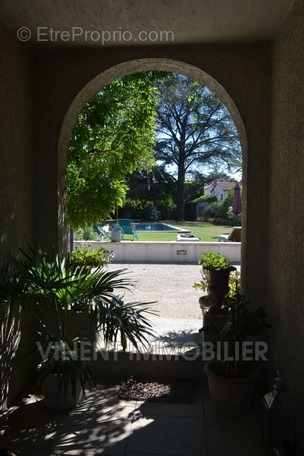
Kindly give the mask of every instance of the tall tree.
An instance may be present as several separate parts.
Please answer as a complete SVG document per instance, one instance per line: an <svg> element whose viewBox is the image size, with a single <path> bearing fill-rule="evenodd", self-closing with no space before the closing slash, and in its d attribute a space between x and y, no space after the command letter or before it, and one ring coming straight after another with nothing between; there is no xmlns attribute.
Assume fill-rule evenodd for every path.
<svg viewBox="0 0 304 456"><path fill-rule="evenodd" d="M185 186L186 175L204 165L220 168L224 166L230 171L234 163L242 155L236 127L228 110L217 95L204 86L183 75L170 73L159 84L159 102L157 110L157 140L155 156L156 160L170 167L175 175L177 182L177 220L184 220Z"/></svg>
<svg viewBox="0 0 304 456"><path fill-rule="evenodd" d="M68 178L67 193L68 215L69 223L75 227L82 227L107 218L117 205L122 205L127 190L126 176L136 170L149 169L154 163L153 149L155 144L155 119L157 99L155 95L157 91L155 81L161 76L154 72L146 72L128 76L114 81L97 92L87 104L79 115L71 136L68 154L68 165L67 174Z"/></svg>

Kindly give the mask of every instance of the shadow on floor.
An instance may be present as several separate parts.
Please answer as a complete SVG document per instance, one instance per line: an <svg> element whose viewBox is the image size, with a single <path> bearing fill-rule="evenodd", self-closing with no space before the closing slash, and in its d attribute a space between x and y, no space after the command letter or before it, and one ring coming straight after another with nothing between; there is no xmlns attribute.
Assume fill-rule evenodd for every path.
<svg viewBox="0 0 304 456"><path fill-rule="evenodd" d="M47 410L41 397L33 395L29 395L12 409L8 415L2 418L1 429L0 448L9 450L8 455L37 456L73 455L134 456L223 456L265 456L262 449L261 408L256 408L245 416L239 417L219 416L210 409L207 387L197 382L195 401L190 403L158 403L118 399L119 384L104 384L88 394L77 408L68 412L55 412Z"/></svg>

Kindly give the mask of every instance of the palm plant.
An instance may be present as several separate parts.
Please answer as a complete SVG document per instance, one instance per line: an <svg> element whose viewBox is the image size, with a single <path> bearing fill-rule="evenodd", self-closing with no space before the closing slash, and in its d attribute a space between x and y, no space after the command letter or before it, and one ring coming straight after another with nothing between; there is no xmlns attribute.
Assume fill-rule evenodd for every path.
<svg viewBox="0 0 304 456"><path fill-rule="evenodd" d="M59 393L63 387L66 392L70 383L74 396L76 392L76 382L80 382L83 393L86 388L95 383L90 364L82 357L81 346L82 342L95 332L103 330L105 341L116 342L119 336L124 350L129 340L136 348L139 343L147 344L147 337L152 334L151 325L144 314L154 314L150 307L150 303L143 304L137 302L124 304L121 298L115 294L115 289L129 289L133 284L126 278L126 269L110 271L102 267L90 268L86 266L77 266L68 255L63 258L54 253L49 255L39 248L35 249L28 246L28 250L21 250L21 257L12 257L12 263L19 279L18 299L22 299L26 311L30 310L34 315L38 326L37 333L40 337L39 346L44 358L40 366L39 372L40 382L44 382L50 372L57 375ZM76 329L76 320L81 321L83 329ZM83 322L84 318L88 323L84 326Z"/></svg>

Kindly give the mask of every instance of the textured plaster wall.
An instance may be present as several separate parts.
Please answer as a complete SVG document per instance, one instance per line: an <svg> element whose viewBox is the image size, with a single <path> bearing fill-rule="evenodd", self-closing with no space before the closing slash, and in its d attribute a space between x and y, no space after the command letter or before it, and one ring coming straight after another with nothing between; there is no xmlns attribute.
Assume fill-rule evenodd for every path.
<svg viewBox="0 0 304 456"><path fill-rule="evenodd" d="M212 82L212 78L216 79L218 87L222 87L222 94L233 100L245 127L245 133L242 138L244 149L249 148L244 158L246 171L244 178L245 184L244 205L247 215L244 219L244 230L247 239L243 243L243 252L242 265L246 279L245 288L252 300L263 300L265 290L267 230L267 193L256 189L266 189L268 180L270 82L270 68L271 60L270 47L266 45L228 48L206 48L199 46L184 46L118 49L82 50L50 52L40 51L36 56L38 102L37 107L37 145L35 162L38 170L35 174L35 236L40 242L61 247L63 231L57 236L57 225L63 222L65 179L65 155L69 136L77 115L86 101L99 87L124 74L147 69L166 69L183 72L204 82L204 78L198 68L204 72L206 81ZM56 161L59 149L58 160L59 168Z"/></svg>
<svg viewBox="0 0 304 456"><path fill-rule="evenodd" d="M268 257L269 273L267 281L268 293L268 302L274 327L271 333L271 343L273 362L273 368L279 369L286 381L288 389L296 404L304 410L304 391L303 387L304 369L304 291L303 287L304 255L304 238L303 234L304 220L304 206L303 199L304 177L304 58L303 35L304 5L302 1L297 1L292 12L277 38L273 49L272 118L271 169L268 189L270 202L268 214Z"/></svg>
<svg viewBox="0 0 304 456"><path fill-rule="evenodd" d="M33 240L33 179L32 166L33 160L32 153L33 149L32 138L33 116L32 108L33 104L32 65L31 53L24 46L17 42L15 36L5 29L0 28L0 73L1 77L0 92L0 155L1 159L0 174L0 224L1 228L0 235L0 254L10 250L17 250L20 245Z"/></svg>
<svg viewBox="0 0 304 456"><path fill-rule="evenodd" d="M19 247L33 242L33 107L34 103L33 78L33 63L31 51L16 41L15 37L10 31L0 27L0 161L0 260L9 252L17 252ZM22 335L17 354L14 347L14 343L18 338L19 331L17 330L12 342L9 341L9 332L10 328L4 329L3 318L0 318L1 332L1 343L9 343L5 354L1 345L3 357L1 361L1 375L0 408L5 406L6 399L2 394L6 389L5 383L10 382L10 399L21 391L33 373L31 366L31 357L25 357L33 341L32 321L28 315L22 314ZM7 353L7 363L4 359ZM2 365L6 364L6 370Z"/></svg>

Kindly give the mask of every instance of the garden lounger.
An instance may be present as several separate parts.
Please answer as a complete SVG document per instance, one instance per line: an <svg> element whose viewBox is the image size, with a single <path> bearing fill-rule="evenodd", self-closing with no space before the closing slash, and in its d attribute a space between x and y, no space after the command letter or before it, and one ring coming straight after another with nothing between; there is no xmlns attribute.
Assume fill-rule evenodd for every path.
<svg viewBox="0 0 304 456"><path fill-rule="evenodd" d="M228 242L241 242L241 227L237 226L238 227L233 227L233 228L230 234L226 234L220 235L218 236L219 240L219 241Z"/></svg>
<svg viewBox="0 0 304 456"><path fill-rule="evenodd" d="M138 236L137 234L135 225L132 219L117 219L117 223L119 224L123 231L123 236L127 234L133 235L133 241L134 239L138 240Z"/></svg>
<svg viewBox="0 0 304 456"><path fill-rule="evenodd" d="M100 237L102 241L103 239L103 237L111 239L111 232L109 231L107 231L103 228L102 228L100 224L96 223L93 227L94 232L96 232Z"/></svg>

